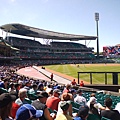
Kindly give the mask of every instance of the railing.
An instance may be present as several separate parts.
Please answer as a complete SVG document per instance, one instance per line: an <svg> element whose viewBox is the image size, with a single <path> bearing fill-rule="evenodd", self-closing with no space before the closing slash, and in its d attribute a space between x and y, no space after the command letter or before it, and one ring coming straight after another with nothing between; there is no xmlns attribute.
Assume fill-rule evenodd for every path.
<svg viewBox="0 0 120 120"><path fill-rule="evenodd" d="M90 85L91 84L93 84L93 74L104 74L104 84L108 84L108 74L111 74L112 76L112 84L114 85L118 85L118 75L120 72L78 72L78 85L80 82L80 77L81 79L80 75L83 74L89 74ZM83 78L82 77L82 79L83 79Z"/></svg>

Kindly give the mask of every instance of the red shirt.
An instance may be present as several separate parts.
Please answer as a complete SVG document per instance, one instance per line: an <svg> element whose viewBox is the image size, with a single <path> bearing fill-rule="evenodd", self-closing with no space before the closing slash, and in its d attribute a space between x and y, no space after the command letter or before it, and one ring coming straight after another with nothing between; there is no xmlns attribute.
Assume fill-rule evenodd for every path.
<svg viewBox="0 0 120 120"><path fill-rule="evenodd" d="M71 82L72 85L76 85L76 82L74 81Z"/></svg>
<svg viewBox="0 0 120 120"><path fill-rule="evenodd" d="M57 97L51 96L50 98L49 96L46 102L47 107L53 110L56 110L57 112L58 108L58 104L60 101L61 100Z"/></svg>

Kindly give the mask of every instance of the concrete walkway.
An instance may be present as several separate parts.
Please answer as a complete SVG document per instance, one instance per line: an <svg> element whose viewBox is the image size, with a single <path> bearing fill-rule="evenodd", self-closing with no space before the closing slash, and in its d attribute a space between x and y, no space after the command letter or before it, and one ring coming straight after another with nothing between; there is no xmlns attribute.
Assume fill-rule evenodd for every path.
<svg viewBox="0 0 120 120"><path fill-rule="evenodd" d="M53 77L54 75L53 80L59 83L60 84L70 84L71 82L71 80L64 78L55 74L54 73ZM39 67L35 66L32 67L37 70L41 73L48 77L49 79L51 75L51 72L48 71Z"/></svg>

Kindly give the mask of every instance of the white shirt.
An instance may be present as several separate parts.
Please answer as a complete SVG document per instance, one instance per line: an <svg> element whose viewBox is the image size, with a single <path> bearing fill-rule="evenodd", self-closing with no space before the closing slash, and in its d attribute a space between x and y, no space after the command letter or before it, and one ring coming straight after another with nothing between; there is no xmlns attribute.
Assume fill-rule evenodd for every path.
<svg viewBox="0 0 120 120"><path fill-rule="evenodd" d="M74 99L74 101L80 104L86 104L86 98L77 94L77 95Z"/></svg>
<svg viewBox="0 0 120 120"><path fill-rule="evenodd" d="M118 110L119 114L120 112L120 103L117 103L116 107L115 105L115 110Z"/></svg>

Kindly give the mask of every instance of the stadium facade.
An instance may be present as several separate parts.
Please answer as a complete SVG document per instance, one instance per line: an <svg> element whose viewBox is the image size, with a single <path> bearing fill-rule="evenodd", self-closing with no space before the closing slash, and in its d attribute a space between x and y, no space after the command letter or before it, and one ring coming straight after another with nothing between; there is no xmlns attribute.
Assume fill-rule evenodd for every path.
<svg viewBox="0 0 120 120"><path fill-rule="evenodd" d="M93 63L96 58L94 55L94 48L92 47L88 47L85 45L78 43L73 42L73 41L86 40L96 40L97 37L93 36L87 36L70 34L54 32L31 27L25 25L19 24L7 24L0 27L0 28L5 31L8 32L15 34L22 35L35 38L41 38L50 40L52 41L48 44L44 45L39 42L32 39L20 38L21 37L6 36L5 40L1 40L1 46L0 54L1 58L8 58L12 59L11 62L19 62L35 63L40 65L45 64L57 64L76 63L74 64L81 63ZM69 42L63 42L63 40L67 40ZM60 40L62 42L60 42L56 40ZM6 45L3 45L3 41L4 43ZM10 47L5 47L7 45ZM2 51L6 51L7 52L2 52Z"/></svg>

